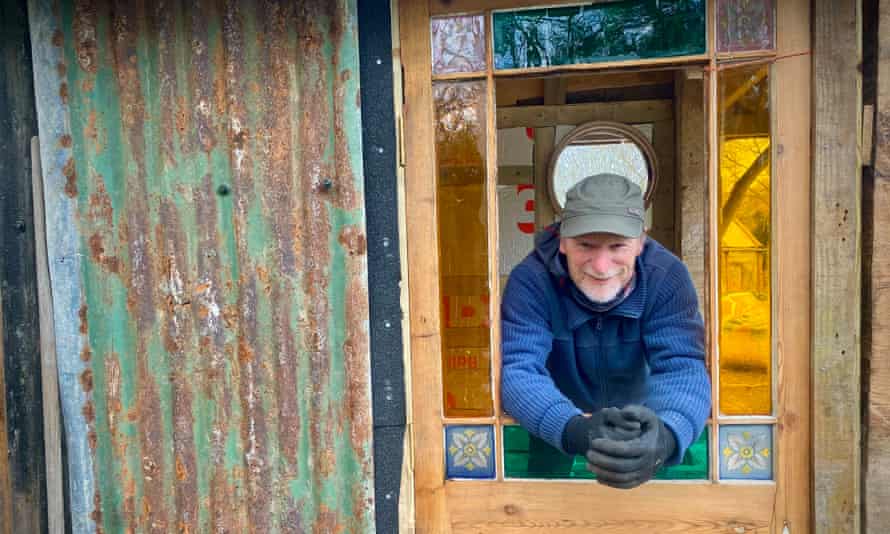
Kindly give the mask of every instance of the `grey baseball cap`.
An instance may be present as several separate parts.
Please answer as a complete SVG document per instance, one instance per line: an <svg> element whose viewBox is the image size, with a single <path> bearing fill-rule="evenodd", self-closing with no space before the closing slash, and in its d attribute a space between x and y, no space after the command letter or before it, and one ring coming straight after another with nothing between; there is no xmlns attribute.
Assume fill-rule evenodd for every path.
<svg viewBox="0 0 890 534"><path fill-rule="evenodd" d="M568 190L559 233L563 237L575 237L590 233L609 233L634 238L641 236L644 228L644 202L641 188L625 177L619 175L605 173L586 177Z"/></svg>

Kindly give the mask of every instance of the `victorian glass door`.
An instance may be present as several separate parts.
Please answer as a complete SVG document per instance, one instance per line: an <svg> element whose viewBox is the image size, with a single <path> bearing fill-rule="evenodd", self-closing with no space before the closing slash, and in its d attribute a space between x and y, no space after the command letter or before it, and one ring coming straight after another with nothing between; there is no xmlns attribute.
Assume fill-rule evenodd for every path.
<svg viewBox="0 0 890 534"><path fill-rule="evenodd" d="M809 3L801 1L681 0L632 0L586 3L491 0L403 0L397 9L404 98L402 114L410 323L413 516L417 532L586 532L595 527L618 532L682 531L687 532L808 532L809 528L809 174ZM648 233L685 261L696 284L708 333L708 360L714 402L705 432L690 447L681 464L661 470L655 480L629 492L597 485L581 460L553 462L530 446L529 434L501 410L499 306L503 284L512 267L530 251L534 232L559 218L560 200L577 167L606 170L617 163L638 170L640 182L649 192ZM584 161L564 150L580 141L595 157Z"/></svg>

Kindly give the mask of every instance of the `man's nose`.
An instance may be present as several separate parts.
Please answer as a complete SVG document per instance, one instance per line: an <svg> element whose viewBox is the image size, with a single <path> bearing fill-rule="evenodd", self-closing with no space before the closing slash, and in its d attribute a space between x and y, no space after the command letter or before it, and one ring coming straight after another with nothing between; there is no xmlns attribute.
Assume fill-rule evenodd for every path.
<svg viewBox="0 0 890 534"><path fill-rule="evenodd" d="M596 251L592 253L591 264L595 271L600 274L605 273L609 271L611 264L611 260L608 254L604 251Z"/></svg>

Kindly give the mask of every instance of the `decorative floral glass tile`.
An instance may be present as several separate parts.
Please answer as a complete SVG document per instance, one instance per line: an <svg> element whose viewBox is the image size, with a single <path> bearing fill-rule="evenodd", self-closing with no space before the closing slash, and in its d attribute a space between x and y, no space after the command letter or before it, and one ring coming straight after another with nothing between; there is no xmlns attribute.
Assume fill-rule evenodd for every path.
<svg viewBox="0 0 890 534"><path fill-rule="evenodd" d="M485 71L485 63L484 19L481 14L473 16L465 16L433 18L431 22L432 70L434 74L446 74Z"/></svg>
<svg viewBox="0 0 890 534"><path fill-rule="evenodd" d="M627 0L618 2L594 3L589 5L495 12L493 18L494 61L496 69L507 69L590 63L607 61L703 54L706 50L706 0Z"/></svg>
<svg viewBox="0 0 890 534"><path fill-rule="evenodd" d="M773 39L774 33L774 12L772 0L718 0L717 38L718 52L729 52L772 49L774 45Z"/></svg>
<svg viewBox="0 0 890 534"><path fill-rule="evenodd" d="M720 475L722 479L743 479L772 480L773 451L772 425L722 425L720 429Z"/></svg>
<svg viewBox="0 0 890 534"><path fill-rule="evenodd" d="M446 478L474 478L487 479L494 478L495 474L494 441L493 427L485 425L466 426L462 425L445 426Z"/></svg>

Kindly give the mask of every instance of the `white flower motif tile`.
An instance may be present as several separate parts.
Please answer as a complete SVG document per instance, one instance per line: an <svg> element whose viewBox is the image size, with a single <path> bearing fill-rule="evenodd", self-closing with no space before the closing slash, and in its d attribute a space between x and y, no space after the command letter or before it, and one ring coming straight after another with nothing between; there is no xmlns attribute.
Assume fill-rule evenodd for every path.
<svg viewBox="0 0 890 534"><path fill-rule="evenodd" d="M772 480L773 476L773 450L772 425L721 425L720 430L720 479Z"/></svg>
<svg viewBox="0 0 890 534"><path fill-rule="evenodd" d="M495 478L493 430L491 426L479 425L471 426L456 425L445 427L446 478Z"/></svg>

